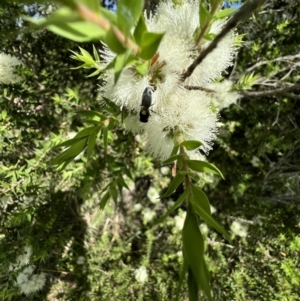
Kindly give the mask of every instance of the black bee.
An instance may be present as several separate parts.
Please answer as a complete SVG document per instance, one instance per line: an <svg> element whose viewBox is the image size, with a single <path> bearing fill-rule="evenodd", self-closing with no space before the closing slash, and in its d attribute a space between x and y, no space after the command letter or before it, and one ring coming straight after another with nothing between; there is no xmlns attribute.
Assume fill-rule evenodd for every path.
<svg viewBox="0 0 300 301"><path fill-rule="evenodd" d="M151 114L149 109L152 104L152 91L150 87L146 87L143 93L141 106L140 115L140 122L147 123L148 121L148 119Z"/></svg>

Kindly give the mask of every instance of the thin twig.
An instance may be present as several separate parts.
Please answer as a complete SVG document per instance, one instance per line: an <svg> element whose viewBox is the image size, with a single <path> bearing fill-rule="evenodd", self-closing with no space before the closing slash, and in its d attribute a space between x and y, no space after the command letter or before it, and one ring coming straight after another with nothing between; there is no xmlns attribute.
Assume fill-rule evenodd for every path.
<svg viewBox="0 0 300 301"><path fill-rule="evenodd" d="M185 85L184 88L188 90L199 90L204 91L209 93L216 92L216 91L211 89L199 86L193 86Z"/></svg>
<svg viewBox="0 0 300 301"><path fill-rule="evenodd" d="M236 11L226 24L222 30L209 45L206 49L204 49L191 65L190 65L186 71L182 76L182 81L191 76L196 67L202 62L207 55L215 49L220 41L241 21L249 17L253 11L265 3L268 0L249 0Z"/></svg>
<svg viewBox="0 0 300 301"><path fill-rule="evenodd" d="M250 91L252 92L244 91L240 92L240 94L244 97L255 97L266 96L270 96L278 94L287 94L287 92L292 91L298 89L300 89L300 84L294 84L294 85L282 88L272 90L262 91Z"/></svg>
<svg viewBox="0 0 300 301"><path fill-rule="evenodd" d="M276 59L264 61L257 62L257 63L245 70L245 73L251 72L252 71L258 67L263 65L268 64L275 62L285 62L292 63L295 59L299 59L300 58L300 54L295 54L297 55L289 55L281 57L276 58Z"/></svg>

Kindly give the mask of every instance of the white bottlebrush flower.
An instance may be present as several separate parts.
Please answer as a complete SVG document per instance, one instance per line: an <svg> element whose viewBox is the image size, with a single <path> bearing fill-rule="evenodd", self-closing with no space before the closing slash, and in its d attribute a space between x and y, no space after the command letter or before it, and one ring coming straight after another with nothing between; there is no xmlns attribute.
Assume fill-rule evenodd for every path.
<svg viewBox="0 0 300 301"><path fill-rule="evenodd" d="M28 264L32 254L32 247L30 246L26 246L23 251L22 254L18 255L17 260L17 265L19 265L21 267Z"/></svg>
<svg viewBox="0 0 300 301"><path fill-rule="evenodd" d="M148 277L148 273L146 267L144 266L142 266L137 269L136 269L134 273L135 273L135 279L140 283L145 283Z"/></svg>
<svg viewBox="0 0 300 301"><path fill-rule="evenodd" d="M46 274L42 272L42 273L38 274L34 274L34 266L31 265L23 269L21 273L19 273L16 279L16 284L19 288L21 293L24 293L25 295L29 295L38 291L42 289L44 286L46 282Z"/></svg>
<svg viewBox="0 0 300 301"><path fill-rule="evenodd" d="M78 265L82 265L85 264L85 257L81 256L79 256L76 261L76 262Z"/></svg>
<svg viewBox="0 0 300 301"><path fill-rule="evenodd" d="M118 82L114 86L114 70L108 70L104 76L105 84L100 91L109 99L118 105L121 109L126 108L129 114L123 123L126 129L140 135L144 139L147 150L155 157L163 160L169 157L177 135L181 134L184 140L199 140L202 144L201 149L206 153L211 149L219 126L218 120L218 110L236 101L237 94L231 94L231 83L227 81L213 84L213 82L232 62L236 49L234 41L235 33L229 33L195 70L193 74L182 83L181 76L202 50L206 48L212 41L202 40L196 45L194 33L199 26L199 1L183 1L182 5L177 6L170 0L160 4L155 15L149 18L145 17L148 30L155 32L165 32L156 54L150 62L148 73L144 75L139 74L134 65L128 66L122 70ZM151 88L152 98L150 109L150 116L147 123L140 122L139 113L141 109L142 95L147 86ZM211 24L209 33L218 34L223 28L225 21L216 20ZM102 63L105 67L115 57L107 47L102 53L104 59ZM189 90L186 85L214 89L215 93L199 90Z"/></svg>
<svg viewBox="0 0 300 301"><path fill-rule="evenodd" d="M186 212L181 211L180 214L174 217L175 225L176 228L181 231L183 229L184 223L186 216Z"/></svg>
<svg viewBox="0 0 300 301"><path fill-rule="evenodd" d="M258 157L254 156L253 156L250 162L254 167L259 167L260 163L260 159Z"/></svg>
<svg viewBox="0 0 300 301"><path fill-rule="evenodd" d="M21 65L22 65L22 62L17 58L7 54L1 53L0 54L0 84L14 84L19 82L23 79L18 75L16 74L15 70L16 66Z"/></svg>
<svg viewBox="0 0 300 301"><path fill-rule="evenodd" d="M18 255L16 259L16 263L11 263L9 267L10 272L11 271L16 270L28 264L29 264L32 253L32 247L30 246L24 246L26 247L22 250L21 254Z"/></svg>
<svg viewBox="0 0 300 301"><path fill-rule="evenodd" d="M156 204L158 204L160 202L160 198L158 197L160 197L158 192L154 187L150 187L147 193L147 195L151 203Z"/></svg>
<svg viewBox="0 0 300 301"><path fill-rule="evenodd" d="M239 93L231 91L233 84L230 80L225 80L219 83L212 83L207 85L206 88L208 88L215 91L210 93L206 96L210 97L212 103L214 107L215 107L219 110L228 107L232 104L235 104L239 97Z"/></svg>
<svg viewBox="0 0 300 301"><path fill-rule="evenodd" d="M154 211L149 208L145 208L142 212L143 216L143 220L144 224L146 224L154 219L156 215L155 211Z"/></svg>
<svg viewBox="0 0 300 301"><path fill-rule="evenodd" d="M166 103L166 108L165 112L159 104L154 104L154 110L160 113L153 113L150 120L144 127L144 134L146 139L148 151L153 154L153 156L164 160L170 156L173 146L173 137L176 133L180 132L185 140L197 140L202 142L201 148L204 152L208 152L211 148L212 142L216 137L217 123L217 115L210 110L210 102L207 98L205 92L201 91L188 91L184 89L179 89L168 98L164 99L164 103Z"/></svg>
<svg viewBox="0 0 300 301"><path fill-rule="evenodd" d="M241 237L247 237L248 230L248 226L239 222L240 221L234 221L231 226L230 228L232 232L236 235L240 236Z"/></svg>

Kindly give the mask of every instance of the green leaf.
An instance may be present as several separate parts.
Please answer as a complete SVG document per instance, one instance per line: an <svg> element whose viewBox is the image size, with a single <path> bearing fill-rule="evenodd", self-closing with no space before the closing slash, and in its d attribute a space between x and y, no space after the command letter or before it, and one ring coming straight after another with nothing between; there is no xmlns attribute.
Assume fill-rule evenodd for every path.
<svg viewBox="0 0 300 301"><path fill-rule="evenodd" d="M143 63L135 66L137 72L142 75L144 76L148 74L149 73L150 65L150 61L147 61Z"/></svg>
<svg viewBox="0 0 300 301"><path fill-rule="evenodd" d="M172 194L183 181L184 180L184 176L179 173L177 173L177 174L173 179L169 185L166 193L162 196L160 197L163 198L167 197Z"/></svg>
<svg viewBox="0 0 300 301"><path fill-rule="evenodd" d="M193 197L201 207L205 210L207 214L211 215L211 213L210 204L208 199L205 193L199 188L192 184L190 184L191 189Z"/></svg>
<svg viewBox="0 0 300 301"><path fill-rule="evenodd" d="M117 19L117 15L113 12L110 11L110 10L100 7L100 14L105 17L105 18L111 22L111 24L117 25L118 20Z"/></svg>
<svg viewBox="0 0 300 301"><path fill-rule="evenodd" d="M97 136L101 128L102 127L96 127L91 133L89 136L87 143L87 159L89 160L91 157L93 153Z"/></svg>
<svg viewBox="0 0 300 301"><path fill-rule="evenodd" d="M104 40L107 45L114 53L118 54L122 54L127 50L124 46L119 40L116 36L113 30L113 28L110 28L106 35L105 39Z"/></svg>
<svg viewBox="0 0 300 301"><path fill-rule="evenodd" d="M99 5L99 1L97 0L83 0L79 1L83 4L84 4L93 11L95 12L99 12L100 10L99 11L100 6Z"/></svg>
<svg viewBox="0 0 300 301"><path fill-rule="evenodd" d="M119 28L127 35L130 31L130 30L136 23L139 19L142 14L142 10L144 5L144 1L142 0L120 0L118 1L117 10L117 15Z"/></svg>
<svg viewBox="0 0 300 301"><path fill-rule="evenodd" d="M226 8L228 9L224 9L220 10L214 14L214 18L216 19L220 19L225 18L232 14L237 8Z"/></svg>
<svg viewBox="0 0 300 301"><path fill-rule="evenodd" d="M53 13L47 18L31 18L23 15L23 19L29 21L34 29L41 29L46 27L55 33L64 37L75 41L82 42L101 39L105 37L106 31L95 24L87 21L82 20L78 14L74 12L74 10L64 7Z"/></svg>
<svg viewBox="0 0 300 301"><path fill-rule="evenodd" d="M87 140L87 138L84 138L76 142L66 150L64 151L59 155L55 158L53 160L51 164L54 165L59 165L61 164L68 159L73 159L82 152L85 148Z"/></svg>
<svg viewBox="0 0 300 301"><path fill-rule="evenodd" d="M172 156L167 159L162 163L163 165L172 163L173 162L179 159L183 160L182 159L182 155L181 154L177 154L177 155Z"/></svg>
<svg viewBox="0 0 300 301"><path fill-rule="evenodd" d="M93 44L93 54L96 61L96 62L100 62L100 58L97 50Z"/></svg>
<svg viewBox="0 0 300 301"><path fill-rule="evenodd" d="M51 14L46 18L40 17L42 18L37 18L25 16L22 16L23 19L31 23L33 28L37 29L37 28L41 29L46 27L50 25L55 25L67 23L80 21L81 19L72 9L65 7L64 7Z"/></svg>
<svg viewBox="0 0 300 301"><path fill-rule="evenodd" d="M203 38L204 39L210 41L212 41L216 36L216 34L212 33L207 33L209 34L205 34Z"/></svg>
<svg viewBox="0 0 300 301"><path fill-rule="evenodd" d="M218 222L213 219L213 217L204 210L195 198L191 198L191 202L193 207L196 212L208 225L212 227L225 237L228 241L232 241L231 240L230 236L226 231Z"/></svg>
<svg viewBox="0 0 300 301"><path fill-rule="evenodd" d="M143 34L147 32L147 29L143 14L141 16L134 31L134 33L133 35L136 43L140 46L142 42Z"/></svg>
<svg viewBox="0 0 300 301"><path fill-rule="evenodd" d="M188 194L188 190L185 190L176 201L171 207L171 208L167 210L167 212L156 221L155 220L154 226L155 226L165 221L166 218L177 208L183 203L186 198Z"/></svg>
<svg viewBox="0 0 300 301"><path fill-rule="evenodd" d="M130 51L126 51L126 52L117 56L116 58L114 67L115 77L114 79L115 83L116 84L123 69L130 60L131 62Z"/></svg>
<svg viewBox="0 0 300 301"><path fill-rule="evenodd" d="M111 186L109 190L110 194L113 199L115 203L116 204L117 204L118 196L118 191L116 187L112 186Z"/></svg>
<svg viewBox="0 0 300 301"><path fill-rule="evenodd" d="M179 149L179 145L175 144L177 145L174 145L174 146L171 153L171 157L174 155L178 154Z"/></svg>
<svg viewBox="0 0 300 301"><path fill-rule="evenodd" d="M185 147L188 150L193 150L198 148L203 144L199 141L193 140L188 140L190 141L185 141L180 144Z"/></svg>
<svg viewBox="0 0 300 301"><path fill-rule="evenodd" d="M76 142L82 139L80 138L75 138L68 140L53 147L53 149L56 148L63 147L67 147L72 145Z"/></svg>
<svg viewBox="0 0 300 301"><path fill-rule="evenodd" d="M183 254L185 257L189 267L191 269L195 282L197 285L198 292L200 287L211 301L211 291L209 281L209 275L205 269L204 254L204 242L203 237L199 229L198 224L197 217L193 211L189 209L187 213L184 225L182 232L183 250Z"/></svg>
<svg viewBox="0 0 300 301"><path fill-rule="evenodd" d="M204 26L207 19L209 15L209 13L206 8L206 1L200 0L199 3L199 21L201 28L201 30Z"/></svg>
<svg viewBox="0 0 300 301"><path fill-rule="evenodd" d="M162 39L164 34L162 33L157 33L146 32L143 36L141 45L141 49L140 54L139 54L142 59L149 60L154 56L157 51L157 50Z"/></svg>
<svg viewBox="0 0 300 301"><path fill-rule="evenodd" d="M51 25L47 28L54 33L68 39L78 42L84 42L97 41L103 39L105 36L106 32L98 26L92 23L90 23L86 21L76 21L78 22L67 23L55 25Z"/></svg>
<svg viewBox="0 0 300 301"><path fill-rule="evenodd" d="M130 189L125 181L122 176L118 178L118 184L119 182L121 186L127 188L129 191Z"/></svg>
<svg viewBox="0 0 300 301"><path fill-rule="evenodd" d="M200 179L200 177L197 173L189 171L188 172L184 171L179 171L179 173L185 176L186 175L192 178L196 181L198 182Z"/></svg>
<svg viewBox="0 0 300 301"><path fill-rule="evenodd" d="M74 138L74 139L79 138L85 137L90 135L95 128L97 127L93 126L90 126L92 127L85 128L78 133Z"/></svg>
<svg viewBox="0 0 300 301"><path fill-rule="evenodd" d="M192 160L187 160L186 162L189 168L195 171L200 172L207 173L211 173L219 175L223 180L224 178L220 170L214 165L210 163L204 161Z"/></svg>
<svg viewBox="0 0 300 301"><path fill-rule="evenodd" d="M185 256L183 256L183 263L182 265L180 274L178 283L176 295L176 299L174 300L178 301L179 300L180 290L182 286L183 282L183 281L185 278L185 276L188 270L188 264L186 258L185 260Z"/></svg>
<svg viewBox="0 0 300 301"><path fill-rule="evenodd" d="M188 291L189 301L198 301L198 286L191 269L190 267L188 270L188 278L187 282L188 286Z"/></svg>
<svg viewBox="0 0 300 301"><path fill-rule="evenodd" d="M85 117L93 119L97 121L102 119L106 119L106 117L101 113L96 111L88 110L80 110L82 111L77 111L76 113L84 116Z"/></svg>
<svg viewBox="0 0 300 301"><path fill-rule="evenodd" d="M108 132L107 127L104 127L102 130L103 137L104 149L104 154L105 158L107 158L107 154L108 140Z"/></svg>
<svg viewBox="0 0 300 301"><path fill-rule="evenodd" d="M101 210L103 210L105 207L109 198L110 198L110 193L108 192L110 191L106 192L104 196L102 198L99 205Z"/></svg>

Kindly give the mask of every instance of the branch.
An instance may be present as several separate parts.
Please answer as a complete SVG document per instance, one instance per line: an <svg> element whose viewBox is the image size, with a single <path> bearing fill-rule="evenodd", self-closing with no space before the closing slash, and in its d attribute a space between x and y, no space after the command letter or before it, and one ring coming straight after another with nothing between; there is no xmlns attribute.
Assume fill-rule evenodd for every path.
<svg viewBox="0 0 300 301"><path fill-rule="evenodd" d="M251 91L253 92L243 91L239 93L244 97L252 97L267 96L271 96L277 94L287 94L287 92L292 91L298 89L300 89L300 84L294 84L294 85L287 87L272 90L262 91Z"/></svg>
<svg viewBox="0 0 300 301"><path fill-rule="evenodd" d="M216 91L211 89L199 86L193 86L185 85L184 88L188 90L199 90L204 91L209 93L216 92Z"/></svg>
<svg viewBox="0 0 300 301"><path fill-rule="evenodd" d="M252 66L247 69L246 69L244 73L246 73L250 72L260 66L271 63L276 62L289 62L293 61L298 58L300 58L300 52L299 54L293 55L289 55L281 57L276 58L276 59L265 61L261 61ZM297 63L296 65L298 65Z"/></svg>
<svg viewBox="0 0 300 301"><path fill-rule="evenodd" d="M254 10L255 10L266 2L266 0L248 0L245 4L240 7L233 15L231 19L228 21L222 30L215 38L206 49L204 49L191 65L190 65L186 71L182 76L182 81L183 81L190 76L191 76L196 67L203 61L206 56L216 48L218 44L223 38L225 36L241 21L249 17Z"/></svg>

